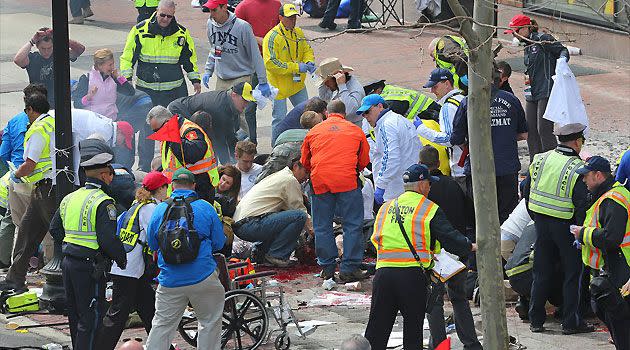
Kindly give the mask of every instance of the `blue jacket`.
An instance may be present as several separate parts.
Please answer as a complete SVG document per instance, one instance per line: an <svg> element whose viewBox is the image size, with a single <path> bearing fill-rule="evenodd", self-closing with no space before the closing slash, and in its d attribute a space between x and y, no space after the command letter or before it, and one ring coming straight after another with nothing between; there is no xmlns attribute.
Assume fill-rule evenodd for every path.
<svg viewBox="0 0 630 350"><path fill-rule="evenodd" d="M204 200L197 200L191 203L194 219L193 225L200 237L201 243L198 256L194 261L184 264L166 264L158 245L158 232L167 208L167 203L163 202L156 207L147 229L149 247L153 250L158 252L158 264L160 271L158 278L158 282L165 287L172 288L197 284L212 274L216 268L216 263L212 255L214 251L220 250L224 245L226 240L221 223L213 206ZM188 197L195 195L195 191L178 189L171 194L172 198L180 196Z"/></svg>
<svg viewBox="0 0 630 350"><path fill-rule="evenodd" d="M6 164L9 160L18 168L24 161L23 157L24 151L24 141L25 135L29 121L28 116L23 112L21 112L9 120L2 136L2 143L0 146L0 157Z"/></svg>

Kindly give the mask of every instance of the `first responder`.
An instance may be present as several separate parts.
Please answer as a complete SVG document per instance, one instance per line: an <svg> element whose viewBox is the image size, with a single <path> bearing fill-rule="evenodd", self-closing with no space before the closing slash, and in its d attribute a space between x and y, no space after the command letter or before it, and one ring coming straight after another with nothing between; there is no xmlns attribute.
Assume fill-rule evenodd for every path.
<svg viewBox="0 0 630 350"><path fill-rule="evenodd" d="M27 182L34 185L30 199L17 233L13 255L13 261L4 281L0 281L0 290L13 289L17 292L26 291L25 281L30 258L35 254L46 233L56 207L53 180L54 174L52 161L54 145L55 119L48 114L49 106L46 96L40 93L34 93L24 98L25 106L24 110L28 117L30 126L25 134L24 147L24 163L16 170L10 173L11 182Z"/></svg>
<svg viewBox="0 0 630 350"><path fill-rule="evenodd" d="M188 169L195 174L195 190L201 199L204 199L211 203L214 202L214 188L218 185L219 179L217 167L217 161L215 157L211 141L202 128L193 122L179 115L178 120L178 124L181 143L166 141L162 141L161 148L161 156L163 173L170 181L175 171L183 167ZM173 116L166 107L156 106L148 113L147 120L150 126L156 133L160 132L162 128Z"/></svg>
<svg viewBox="0 0 630 350"><path fill-rule="evenodd" d="M376 273L373 282L371 306L369 319L365 335L374 350L385 350L397 312L400 311L404 319L403 343L404 349L422 349L422 323L424 319L427 296L428 274L434 264L433 255L440 252L441 244L450 252L459 256L466 256L477 247L454 228L438 205L426 198L432 183L440 178L431 176L427 166L415 163L407 169L403 176L405 192L397 198L387 202L381 207L377 215L371 240L377 250Z"/></svg>
<svg viewBox="0 0 630 350"><path fill-rule="evenodd" d="M468 64L467 66L469 51L467 44L464 38L453 35L446 35L435 39L429 44L429 54L436 64L436 68L442 68L448 70L452 73L455 87L463 91L464 94L467 94L468 86Z"/></svg>
<svg viewBox="0 0 630 350"><path fill-rule="evenodd" d="M166 106L175 99L189 95L182 71L182 67L187 73L187 77L193 85L195 93L201 93L200 75L197 66L197 56L194 42L188 30L175 20L175 2L171 0L161 0L156 11L150 18L139 23L132 28L127 38L124 50L120 58L120 67L121 75L131 82L134 66L137 62L136 73L136 88L147 93L155 106L159 105ZM150 168L148 163L153 159L154 142L142 142L138 150L141 168L146 170ZM144 140L151 132L146 125L140 131L140 139Z"/></svg>
<svg viewBox="0 0 630 350"><path fill-rule="evenodd" d="M115 175L110 163L113 157L107 150L107 145L103 141L101 150L94 147L81 150L81 166L85 170L86 176L85 186L65 196L50 223L50 232L57 243L63 242L63 255L62 268L73 349L94 349L97 332L106 307L105 292L106 282L105 275L109 270L110 260L114 260L122 268L126 268L127 258L122 244L116 235L116 227L117 213L114 201L109 194L110 190L109 185Z"/></svg>
<svg viewBox="0 0 630 350"><path fill-rule="evenodd" d="M579 155L585 139L583 132L586 127L581 124L574 123L562 126L555 124L554 134L558 136L560 144L553 150L535 156L526 179L522 193L527 201L527 205L535 224L537 235L534 249L536 256L533 267L533 281L529 315L531 332L545 332L543 325L546 317L545 304L550 294L553 279L558 278L551 267L559 260L562 265L563 274L562 333L567 334L589 332L593 331L593 327L583 322L579 309L581 264L579 251L573 246L574 239L569 230L569 225L583 222L588 204L586 185L580 180L582 176L575 172L584 164Z"/></svg>
<svg viewBox="0 0 630 350"><path fill-rule="evenodd" d="M10 176L10 172L8 172L0 178L0 217L4 217L7 212L8 206L9 186Z"/></svg>
<svg viewBox="0 0 630 350"><path fill-rule="evenodd" d="M617 349L630 349L630 299L622 300L618 292L630 277L630 209L630 192L612 177L610 162L604 158L599 156L592 156L576 173L584 175L583 179L591 194L594 202L587 212L583 226L573 226L571 230L582 245L582 262L593 269L602 270L601 274L607 281L606 285L597 282L593 279L590 290L593 305L597 315L607 326ZM617 295L617 303L611 303L610 295Z"/></svg>
<svg viewBox="0 0 630 350"><path fill-rule="evenodd" d="M135 0L134 3L135 7L138 11L137 22L138 23L145 20L150 18L156 11L157 7L159 3L159 0Z"/></svg>

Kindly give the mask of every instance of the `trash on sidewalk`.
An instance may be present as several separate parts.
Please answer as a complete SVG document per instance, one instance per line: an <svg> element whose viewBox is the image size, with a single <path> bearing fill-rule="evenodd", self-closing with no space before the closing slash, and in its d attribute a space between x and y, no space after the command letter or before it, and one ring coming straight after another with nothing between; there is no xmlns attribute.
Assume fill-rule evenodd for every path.
<svg viewBox="0 0 630 350"><path fill-rule="evenodd" d="M326 290L330 291L331 290L335 287L336 283L332 278L326 280L322 283L322 287Z"/></svg>
<svg viewBox="0 0 630 350"><path fill-rule="evenodd" d="M319 295L308 301L308 306L370 306L371 300L371 296L363 294L351 293L340 292L334 291L330 291L323 294Z"/></svg>
<svg viewBox="0 0 630 350"><path fill-rule="evenodd" d="M345 290L350 291L360 291L362 287L362 285L358 280L357 282L347 283L344 286Z"/></svg>
<svg viewBox="0 0 630 350"><path fill-rule="evenodd" d="M320 326L332 324L335 324L336 322L327 321L315 320L309 320L307 321L303 321L299 322L300 328L303 334L306 336L311 334ZM295 324L290 324L286 327L295 327ZM294 333L299 336L301 335L298 331Z"/></svg>

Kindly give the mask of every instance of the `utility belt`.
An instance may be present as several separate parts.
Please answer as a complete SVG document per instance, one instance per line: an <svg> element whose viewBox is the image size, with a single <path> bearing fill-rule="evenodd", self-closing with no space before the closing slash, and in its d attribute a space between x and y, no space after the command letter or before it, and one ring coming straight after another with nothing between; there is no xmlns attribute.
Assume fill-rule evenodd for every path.
<svg viewBox="0 0 630 350"><path fill-rule="evenodd" d="M231 225L234 230L238 230L243 225L253 221L259 220L275 213L266 213L259 215L255 216L251 216L240 220Z"/></svg>
<svg viewBox="0 0 630 350"><path fill-rule="evenodd" d="M35 183L32 192L32 196L34 199L41 200L47 198L54 198L55 194L54 195L55 186L52 182L52 179L47 178L39 181Z"/></svg>
<svg viewBox="0 0 630 350"><path fill-rule="evenodd" d="M64 258L67 258L72 260L89 264L93 266L94 270L92 273L92 277L97 280L99 280L105 277L105 274L109 272L111 267L111 261L107 258L101 253L97 252L93 257L79 257L74 255L68 254L64 254Z"/></svg>

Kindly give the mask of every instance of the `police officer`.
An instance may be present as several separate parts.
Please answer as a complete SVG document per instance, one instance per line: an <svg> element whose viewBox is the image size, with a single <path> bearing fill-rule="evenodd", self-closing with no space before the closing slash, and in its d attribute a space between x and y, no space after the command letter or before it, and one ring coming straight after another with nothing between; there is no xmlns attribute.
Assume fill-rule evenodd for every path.
<svg viewBox="0 0 630 350"><path fill-rule="evenodd" d="M619 298L619 290L630 277L630 219L628 214L630 210L630 192L612 177L609 161L599 156L592 156L576 173L584 175L583 179L591 194L594 202L587 212L583 226L572 226L571 231L582 244L582 262L593 269L601 270L606 284L602 283L602 278L593 280L591 284L591 294L594 307L598 316L607 326L617 349L630 349L630 298L623 299ZM611 303L610 295L617 295L617 302Z"/></svg>
<svg viewBox="0 0 630 350"><path fill-rule="evenodd" d="M369 319L365 335L369 341L373 350L385 350L398 310L404 318L403 345L404 349L422 349L422 325L424 318L427 295L427 286L429 282L425 273L433 267L433 254L439 252L441 242L451 253L464 256L477 249L474 244L452 227L443 211L437 205L426 198L432 182L440 179L431 175L427 167L420 164L413 164L404 174L405 192L397 198L383 204L377 215L371 240L377 250L376 273L373 282L371 306Z"/></svg>
<svg viewBox="0 0 630 350"><path fill-rule="evenodd" d="M109 271L110 260L114 260L123 270L127 263L127 257L122 244L116 236L116 224L117 214L114 201L107 192L114 175L114 171L110 164L113 157L107 150L107 146L103 141L101 149L91 148L89 152L82 150L80 166L84 168L86 175L86 182L84 186L64 197L50 224L50 232L56 242L63 241L63 255L62 270L68 310L68 317L73 348L90 350L94 348L94 340L106 307L105 294L105 273Z"/></svg>
<svg viewBox="0 0 630 350"><path fill-rule="evenodd" d="M405 88L389 84L385 84L385 80L379 80L370 83L364 86L365 95L374 94L380 94L388 104L391 110L411 120L417 116L423 119L437 120L440 107L433 99L426 95L415 90Z"/></svg>
<svg viewBox="0 0 630 350"><path fill-rule="evenodd" d="M139 23L132 28L128 36L124 50L120 58L120 65L121 75L131 81L136 63L136 88L147 93L150 97L154 105L166 106L175 99L189 95L183 76L182 67L187 73L187 77L193 85L196 94L201 92L200 76L197 66L197 57L194 42L188 30L175 20L175 2L171 0L162 0L150 18ZM149 170L148 162L153 159L154 142L142 142L138 150L141 164L144 170ZM144 140L151 131L144 125L140 132L140 139Z"/></svg>
<svg viewBox="0 0 630 350"><path fill-rule="evenodd" d="M563 126L555 125L554 134L558 136L559 144L555 149L535 156L529 170L529 175L525 180L523 193L535 224L537 235L534 251L536 255L533 267L533 281L529 314L531 332L545 332L543 325L546 317L545 304L551 292L553 279L559 278L551 267L560 259L564 275L562 311L562 334L570 334L592 332L594 327L585 324L579 311L581 265L579 251L573 246L574 238L569 231L570 224L583 223L588 202L586 185L581 181L581 175L576 172L583 164L579 156L585 139L583 133L585 125L573 123Z"/></svg>

